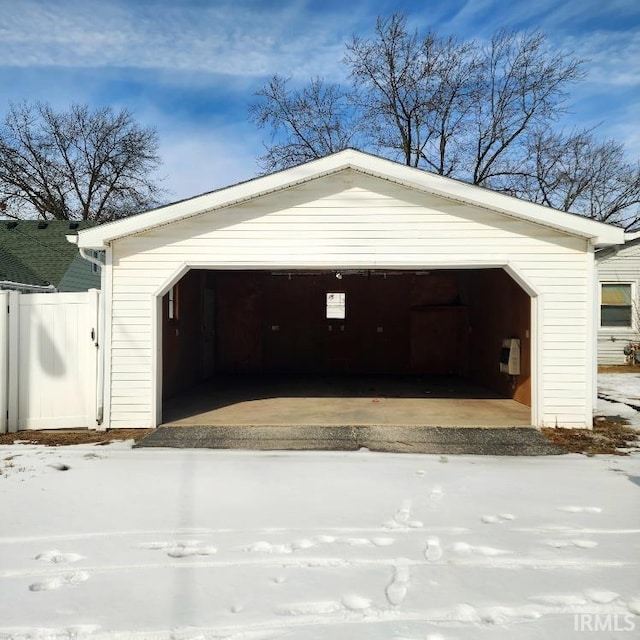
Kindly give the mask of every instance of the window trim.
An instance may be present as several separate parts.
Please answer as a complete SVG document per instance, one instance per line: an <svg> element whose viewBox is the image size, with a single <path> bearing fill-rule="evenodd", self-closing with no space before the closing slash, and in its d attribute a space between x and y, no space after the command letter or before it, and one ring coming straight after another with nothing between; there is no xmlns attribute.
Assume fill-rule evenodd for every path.
<svg viewBox="0 0 640 640"><path fill-rule="evenodd" d="M631 280L618 281L614 280L600 280L598 290L598 326L600 330L605 331L617 332L624 331L638 331L638 310L637 301L636 282ZM602 310L603 304L602 299L603 285L623 286L628 285L630 288L630 295L631 301L630 305L631 311L631 323L627 326L611 326L602 324Z"/></svg>

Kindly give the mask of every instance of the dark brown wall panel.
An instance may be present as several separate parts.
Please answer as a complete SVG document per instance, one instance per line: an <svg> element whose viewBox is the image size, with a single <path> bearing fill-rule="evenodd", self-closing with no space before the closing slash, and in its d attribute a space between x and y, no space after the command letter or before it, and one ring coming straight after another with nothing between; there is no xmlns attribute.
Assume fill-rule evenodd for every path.
<svg viewBox="0 0 640 640"><path fill-rule="evenodd" d="M201 301L202 281L201 271L189 271L177 284L175 288L175 319L168 319L168 295L163 296L163 343L162 347L163 361L163 397L168 397L192 387L202 379L201 345L202 309Z"/></svg>
<svg viewBox="0 0 640 640"><path fill-rule="evenodd" d="M531 311L531 304L529 296L507 273L500 269L473 271L469 273L469 293L471 300L470 323L469 364L471 378L476 382L531 407L531 329L530 325ZM520 338L521 350L521 374L513 379L506 374L499 371L500 352L503 338Z"/></svg>
<svg viewBox="0 0 640 640"><path fill-rule="evenodd" d="M441 307L422 308L411 313L411 369L413 373L432 374L447 374L464 375L466 371L467 359L467 342L468 326L467 309L463 307Z"/></svg>
<svg viewBox="0 0 640 640"><path fill-rule="evenodd" d="M248 272L220 274L216 280L216 308L217 330L216 340L217 352L217 368L219 373L243 373L258 372L262 369L263 293L262 279L259 275Z"/></svg>

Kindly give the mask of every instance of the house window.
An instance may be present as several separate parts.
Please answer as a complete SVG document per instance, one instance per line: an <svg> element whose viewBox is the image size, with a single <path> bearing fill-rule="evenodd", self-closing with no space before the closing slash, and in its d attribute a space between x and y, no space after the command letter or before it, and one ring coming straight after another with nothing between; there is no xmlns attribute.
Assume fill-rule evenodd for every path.
<svg viewBox="0 0 640 640"><path fill-rule="evenodd" d="M631 328L633 324L632 284L628 283L623 284L617 283L601 283L601 327L622 327Z"/></svg>
<svg viewBox="0 0 640 640"><path fill-rule="evenodd" d="M326 319L345 319L346 315L346 293L341 292L326 293Z"/></svg>

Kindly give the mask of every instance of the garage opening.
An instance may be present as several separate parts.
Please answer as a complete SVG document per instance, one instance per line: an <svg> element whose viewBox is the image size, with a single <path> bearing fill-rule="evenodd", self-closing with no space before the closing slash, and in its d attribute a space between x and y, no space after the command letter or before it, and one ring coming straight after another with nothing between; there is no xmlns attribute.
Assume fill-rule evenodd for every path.
<svg viewBox="0 0 640 640"><path fill-rule="evenodd" d="M400 399L411 405L421 425L440 420L454 408L453 401L478 400L486 400L487 419L507 425L531 423L531 301L529 296L503 269L473 269L465 270L404 271L362 270L316 271L234 271L190 270L162 299L162 385L163 421L180 421L196 415L194 424L207 424L196 416L234 406L238 423L253 423L266 408L265 400L271 398L275 421L290 413L289 419L306 420L294 401L286 405L286 398L317 398L326 406L328 398L345 398L343 405L351 425L358 422L358 397L367 399L368 405L360 404L361 414L368 414L375 399ZM450 400L449 409L441 402L436 412L444 414L431 419L425 400ZM393 409L400 424L408 421L398 401ZM471 403L466 408L478 425L478 406Z"/></svg>

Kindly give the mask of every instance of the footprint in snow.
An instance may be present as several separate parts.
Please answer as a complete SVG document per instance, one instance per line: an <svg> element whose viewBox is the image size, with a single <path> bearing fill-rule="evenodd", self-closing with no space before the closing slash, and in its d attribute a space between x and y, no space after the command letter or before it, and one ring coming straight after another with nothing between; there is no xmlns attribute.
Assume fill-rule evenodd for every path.
<svg viewBox="0 0 640 640"><path fill-rule="evenodd" d="M168 556L174 558L181 558L197 556L208 556L217 553L217 548L210 546L202 546L192 545L188 543L178 543L166 550Z"/></svg>
<svg viewBox="0 0 640 640"><path fill-rule="evenodd" d="M620 594L616 592L606 590L594 589L588 589L584 591L584 593L588 600L594 603L599 604L608 604L620 597Z"/></svg>
<svg viewBox="0 0 640 640"><path fill-rule="evenodd" d="M441 559L443 551L438 537L432 537L427 540L427 542L424 553L426 559L431 562L435 562Z"/></svg>
<svg viewBox="0 0 640 640"><path fill-rule="evenodd" d="M89 579L89 574L83 571L79 571L64 576L52 578L31 584L28 589L33 592L42 591L55 590L65 586L75 586Z"/></svg>
<svg viewBox="0 0 640 640"><path fill-rule="evenodd" d="M515 520L515 516L511 514L507 513L500 513L502 514L490 515L486 515L482 516L481 521L487 524L498 524L502 523L506 521L511 521Z"/></svg>
<svg viewBox="0 0 640 640"><path fill-rule="evenodd" d="M424 525L421 521L411 520L411 511L412 501L407 499L403 501L400 508L396 513L392 520L387 521L383 523L383 526L390 529L411 528L420 528Z"/></svg>
<svg viewBox="0 0 640 640"><path fill-rule="evenodd" d="M357 612L364 611L371 608L371 600L362 597L354 594L347 594L342 599L342 605L351 611Z"/></svg>
<svg viewBox="0 0 640 640"><path fill-rule="evenodd" d="M67 563L76 562L84 558L83 556L73 553L64 553L58 550L50 550L41 553L36 556L35 559L45 562L58 564L59 563Z"/></svg>
<svg viewBox="0 0 640 640"><path fill-rule="evenodd" d="M371 542L376 546L381 547L390 546L395 543L395 538L387 537L374 537L376 538L371 538Z"/></svg>
<svg viewBox="0 0 640 640"><path fill-rule="evenodd" d="M410 500L404 500L400 508L396 513L394 517L395 521L400 524L407 524L409 520L411 511L411 506L412 504Z"/></svg>
<svg viewBox="0 0 640 640"><path fill-rule="evenodd" d="M557 507L557 510L569 513L590 513L594 514L602 512L602 508L593 506L563 506L561 507Z"/></svg>
<svg viewBox="0 0 640 640"><path fill-rule="evenodd" d="M155 550L165 551L168 556L174 558L180 558L196 556L207 556L217 553L216 547L210 546L203 546L197 541L189 541L185 542L152 542L141 545L144 548Z"/></svg>
<svg viewBox="0 0 640 640"><path fill-rule="evenodd" d="M457 542L452 545L453 552L463 556L475 555L479 555L487 557L492 557L509 554L511 552L486 546L476 546L463 542Z"/></svg>
<svg viewBox="0 0 640 640"><path fill-rule="evenodd" d="M546 540L544 543L549 546L559 549L564 548L575 547L584 549L593 548L599 545L596 541L583 539L573 539L571 540Z"/></svg>
<svg viewBox="0 0 640 640"><path fill-rule="evenodd" d="M367 538L345 538L341 540L344 544L351 546L374 546L371 540Z"/></svg>
<svg viewBox="0 0 640 640"><path fill-rule="evenodd" d="M407 593L410 576L409 567L405 562L399 562L395 568L393 579L386 589L386 595L387 599L391 605L396 606L400 605L405 598Z"/></svg>

